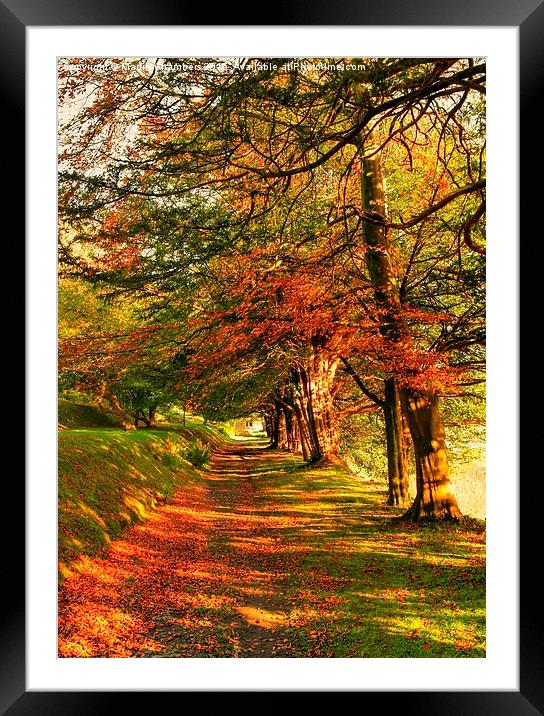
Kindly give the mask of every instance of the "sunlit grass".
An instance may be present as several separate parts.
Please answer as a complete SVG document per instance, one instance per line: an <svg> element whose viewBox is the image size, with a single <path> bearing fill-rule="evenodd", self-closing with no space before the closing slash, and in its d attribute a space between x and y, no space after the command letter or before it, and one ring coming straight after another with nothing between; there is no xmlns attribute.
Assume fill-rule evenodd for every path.
<svg viewBox="0 0 544 716"><path fill-rule="evenodd" d="M86 480L86 509L73 512L96 528L110 530L108 517L92 500L104 499L98 484L106 478L119 511L146 521L115 540L99 558L80 558L78 580L67 579L67 591L76 597L63 602L61 656L232 657L245 656L399 658L481 658L485 656L485 523L473 519L459 525L417 525L396 520L402 509L385 506L386 491L381 483L365 481L339 466L301 468L301 459L282 452L240 446L216 451L208 471L191 474L185 464L174 484L182 488L159 510L142 513L125 497L127 480L133 489L148 490L168 468L154 456L162 451L177 460L183 442L195 435L166 429L133 433L107 430L63 431L63 459L80 460L87 455L85 468L77 479ZM85 532L76 531L69 546L75 554L87 550ZM102 477L92 477L98 469L93 459L104 462ZM131 458L131 469L122 472L121 463Z"/></svg>
<svg viewBox="0 0 544 716"><path fill-rule="evenodd" d="M414 525L393 520L402 510L385 506L385 491L379 483L364 482L340 467L297 470L286 461L285 468L259 481L260 501L264 506L273 502L276 512L302 520L281 535L286 541L304 544L306 549L299 570L286 574L282 582L290 603L291 644L300 655L335 657L485 657L485 524L471 519L464 525Z"/></svg>

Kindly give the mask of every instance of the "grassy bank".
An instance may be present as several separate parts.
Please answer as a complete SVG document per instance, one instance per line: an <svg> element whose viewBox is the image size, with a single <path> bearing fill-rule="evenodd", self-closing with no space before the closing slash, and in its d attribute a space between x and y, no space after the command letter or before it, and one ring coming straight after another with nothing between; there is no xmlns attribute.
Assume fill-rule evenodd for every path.
<svg viewBox="0 0 544 716"><path fill-rule="evenodd" d="M221 438L205 425L169 426L152 429L144 429L132 432L110 427L64 429L59 432L58 466L59 536L59 562L61 575L67 575L74 567L74 560L83 555L91 555L108 544L128 526L145 520L150 511L169 498L177 487L199 478L199 474L185 457L186 450L198 440L211 446L220 444ZM80 407L63 406L64 419L68 413L76 420L99 421L101 417L92 406L84 406L83 415Z"/></svg>
<svg viewBox="0 0 544 716"><path fill-rule="evenodd" d="M61 428L97 428L120 427L119 423L114 415L101 412L94 403L82 402L79 400L59 399L58 404L58 423Z"/></svg>
<svg viewBox="0 0 544 716"><path fill-rule="evenodd" d="M402 510L385 506L385 490L381 481L362 480L340 466L301 467L300 459L279 451L257 449L258 442L223 443L204 425L127 433L105 429L61 431L63 464L61 548L66 558L89 553L106 543L130 521L139 521L177 486L181 487L165 509L156 513L139 528L128 532L96 561L80 559L78 580L65 580L62 656L254 657L485 658L485 522L471 519L462 524L413 524L396 520ZM222 445L206 470L199 474L180 457L180 450L203 431Z"/></svg>

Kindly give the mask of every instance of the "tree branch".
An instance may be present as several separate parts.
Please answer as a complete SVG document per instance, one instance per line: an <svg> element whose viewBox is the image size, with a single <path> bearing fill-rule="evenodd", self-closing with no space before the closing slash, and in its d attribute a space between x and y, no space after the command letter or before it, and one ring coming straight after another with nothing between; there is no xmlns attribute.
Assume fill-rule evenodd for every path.
<svg viewBox="0 0 544 716"><path fill-rule="evenodd" d="M379 398L376 394L369 390L346 358L340 355L340 359L344 365L346 371L353 379L365 396L371 400L377 405L382 408L386 407L385 406L385 402Z"/></svg>

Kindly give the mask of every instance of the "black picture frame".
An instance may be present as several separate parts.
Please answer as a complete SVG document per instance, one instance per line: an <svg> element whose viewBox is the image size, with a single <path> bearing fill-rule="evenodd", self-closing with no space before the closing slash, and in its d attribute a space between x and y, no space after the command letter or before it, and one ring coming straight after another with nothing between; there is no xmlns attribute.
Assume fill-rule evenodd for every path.
<svg viewBox="0 0 544 716"><path fill-rule="evenodd" d="M449 26L515 26L519 28L521 121L520 128L521 187L520 202L521 231L529 237L529 223L536 207L542 205L541 190L530 169L540 165L539 96L544 85L544 3L540 0L472 0L468 3L445 0L374 0L336 0L332 3L319 0L307 5L301 0L278 0L263 18L247 17L255 9L226 3L213 9L214 26L270 25ZM5 111L1 113L2 137L14 152L3 194L5 205L20 218L24 215L24 163L21 158L25 140L25 31L27 26L136 25L156 26L175 25L186 26L209 25L210 8L196 3L171 4L165 0L92 0L0 0L0 90ZM510 714L520 716L544 713L544 665L541 636L542 608L535 566L540 556L536 549L542 538L536 535L539 523L533 489L521 489L521 558L519 635L520 639L520 692L366 692L363 707L371 710L374 699L381 709L401 708L403 714L432 714L465 716ZM7 603L1 611L0 654L0 711L15 716L26 714L95 714L126 709L130 692L78 692L26 691L25 680L24 555L24 483L22 477L17 481L12 479L7 498L18 517L4 546L4 598ZM156 713L158 692L137 692L138 706ZM540 480L536 472L528 472L527 480Z"/></svg>

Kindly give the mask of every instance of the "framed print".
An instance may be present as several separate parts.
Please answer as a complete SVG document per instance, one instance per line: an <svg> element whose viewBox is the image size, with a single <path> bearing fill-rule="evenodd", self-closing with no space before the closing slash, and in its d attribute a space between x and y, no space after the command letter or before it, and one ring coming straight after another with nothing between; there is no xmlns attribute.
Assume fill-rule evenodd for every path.
<svg viewBox="0 0 544 716"><path fill-rule="evenodd" d="M333 10L318 5L310 10L291 4L282 7L274 25L240 23L222 7L215 18L217 25L201 25L205 12L128 3L79 7L61 2L3 2L0 4L3 61L0 71L8 109L5 138L19 132L19 142L11 142L16 155L10 164L9 207L23 194L21 147L26 146L27 301L27 480L24 498L21 481L13 488L10 505L25 505L27 555L21 527L10 533L7 572L11 605L2 613L2 713L92 713L116 707L132 691L138 698L157 699L157 691L363 691L375 699L418 713L543 713L543 690L538 675L542 668L538 591L528 582L537 561L531 529L536 521L536 498L523 491L523 511L520 510L518 429L518 283L519 224L533 217L539 183L525 178L517 201L519 149L531 141L523 156L539 162L535 109L542 85L541 34L544 12L535 0L522 8L503 2L492 5L478 0L467 10L445 3L414 2L399 8L388 2L375 7L352 7L343 1ZM451 317L445 318L446 308L434 306L434 324L426 312L439 279L443 296L450 295L445 285L452 270L461 274L461 249L471 249L470 270L462 280L466 281L465 303L490 327L487 346L487 530L488 534L486 610L478 609L483 627L477 634L472 620L466 633L461 626L468 590L480 588L482 562L476 555L479 530L468 533L426 556L436 578L446 580L439 589L444 631L430 638L420 635L428 627L416 612L410 615L410 634L405 621L396 618L395 608L388 612L388 622L377 612L370 612L371 597L360 592L369 609L357 613L357 634L367 634L368 647L343 645L355 632L340 622L335 628L336 640L328 626L324 614L339 615L341 602L347 604L345 581L350 569L367 568L369 582L382 579L381 604L411 602L410 579L416 580L406 557L393 561L377 542L369 561L336 570L319 562L326 550L323 544L339 544L340 521L319 544L307 541L299 566L295 558L277 557L280 532L266 531L275 516L266 512L264 491L244 501L239 513L230 512L230 497L222 492L231 480L247 476L254 485L263 475L275 475L269 462L255 462L254 445L278 447L282 439L300 462L336 465L332 418L307 417L327 392L322 372L308 377L299 342L307 340L317 365L316 322L330 321L326 340L341 342L343 351L335 348L344 383L330 392L347 416L364 404L362 414L376 415L376 406L383 410L394 374L399 381L398 410L407 415L407 440L415 440L416 461L421 417L416 418L410 391L422 396L414 366L424 375L426 391L433 380L451 386L459 375L434 357L425 363L422 352L438 341L434 326L440 324L450 339ZM123 496L122 514L130 527L119 544L114 575L103 561L100 614L91 616L101 628L85 635L81 624L87 623L86 585L71 601L57 604L57 536L70 519L69 510L57 516L57 366L65 381L63 391L85 392L98 374L107 412L121 421L121 414L135 420L136 452L145 458L149 440L151 462L142 467L168 482L169 468L184 464L202 501L160 506L171 495L161 482L150 501L165 521L139 524L148 515L142 492L128 492L120 485ZM358 148L360 129L347 129L336 117L339 94L346 88L334 75L312 75L317 65L307 58L401 58L391 90L387 73L372 78L372 89L386 108L403 81L405 94L424 97L428 87L448 98L447 82L441 78L455 72L456 91L461 93L447 106L445 127L471 92L483 96L483 79L488 78L486 107L471 98L467 104L467 126L451 130L451 140L429 120L428 135L450 148L439 181L426 202L414 202L400 170L388 174L385 186L401 208L398 215L381 213L378 175L379 140L369 156L367 147L376 135L367 134ZM153 285L162 302L171 275L183 276L185 290L199 293L197 303L191 304L189 331L214 337L197 345L172 340L172 316L166 306L180 305L179 284L166 302L154 304L155 329L137 322L135 306L111 311L115 297L97 301L69 276L57 299L57 235L64 218L78 216L76 248L69 260L92 276L97 272L115 276L115 295L132 290L127 275L144 258L146 270L162 271L163 280ZM278 103L265 123L257 102L240 110L234 80L230 105L227 90L217 94L207 113L199 106L182 131L168 124L179 95L177 79L164 91L164 85L150 82L159 65L164 78L171 71L199 76L192 85L190 79L184 80L190 104L203 86L211 93L220 73L231 67L268 72L269 58L288 58L284 80L267 90L269 101ZM323 614L299 636L291 629L277 627L282 621L287 602L272 595L266 605L259 593L266 592L264 561L247 561L247 529L254 529L282 574L282 588L294 588L286 575L301 568L297 594L315 591L320 578L335 587L323 588L304 618L314 610ZM94 110L106 118L139 67L145 88L139 98L136 127L145 124L154 140L133 148L129 123L108 126L107 153L110 159L125 141L128 153L102 171L102 163L87 153L101 130L91 127ZM406 266L419 264L423 283L433 270L433 289L417 295L419 303L391 310L384 286L372 283L386 255L404 251ZM364 231L367 253L373 247L375 261L351 257L349 284L343 284L342 307L358 318L349 323L331 316L331 300L319 302L324 274L336 277L338 257L353 251L350 237ZM185 538L187 553L194 555L194 543L212 541L215 559L196 561L188 574L176 567L173 579L158 556L182 514L193 523ZM383 162L397 162L403 172L419 161L424 170L416 192L423 194L437 174L421 142L405 129L389 130L403 140L384 149ZM409 229L457 199L461 216L441 214L443 224L424 225L432 237L454 221L456 244L438 273L436 258ZM289 92L299 92L299 103L308 102L305 118L327 117L329 133L302 136L300 124L292 135L276 130L295 105ZM484 265L481 224L485 209L482 149L477 161L467 146L478 147L478 122L487 115L490 169L487 186L486 234L496 239L488 243L487 268L478 279L478 270ZM224 252L205 269L217 272L218 293L207 292L195 283L203 245L213 253L223 240ZM306 520L304 502L293 508L296 497L287 483L275 484L286 522L281 530L296 530L294 519ZM183 393L184 388L170 371L158 370L156 355L166 356L165 365L175 365L177 372L189 364L185 383L197 386L213 407L208 416L193 392ZM428 517L437 488L430 490L431 498L423 498L425 459L420 461L411 515ZM180 424L183 444L174 447L171 436L161 437L157 405L167 405ZM88 332L58 323L61 348L57 358L57 300L76 307ZM250 375L237 389L244 393L235 411L221 413L228 394L231 404L233 356L245 355L236 375ZM247 589L249 607L231 608L239 579L252 570L260 575ZM161 591L171 620L159 623L152 617L154 590L168 582L168 601ZM298 176L317 171L319 182L311 174L314 204L326 206L317 218L297 198L309 188ZM107 453L110 469L121 472L109 424L95 449ZM453 57L421 79L413 67L423 58ZM419 350L391 337L391 324L397 325L400 332L419 326L414 346L430 345ZM182 250L172 240L172 221L196 228ZM210 469L217 500L213 509L201 494L203 470ZM91 106L69 140L61 136L57 145L57 127L67 126L80 110ZM280 237L274 248L274 284L269 263L259 272L260 261L270 262L269 227L281 225ZM198 650L179 649L179 635L199 626ZM377 248L382 224L399 232L395 248ZM105 357L105 344L93 344L94 329L112 326L107 350L115 357L111 363ZM116 608L143 591L151 612ZM327 192L326 177L338 172L343 214L337 212L337 196ZM326 90L335 98L323 115L324 89L315 90L320 102L308 100L314 86L333 78ZM107 217L90 217L101 229L88 231L89 207L114 205ZM94 492L84 506L78 497L68 503L79 510L77 519L97 509ZM84 98L78 106L63 104L63 96L74 96L73 85L82 77ZM191 593L183 605L174 592L182 584L198 583L203 591ZM455 498L447 496L436 513L457 519ZM69 533L68 555L85 543L85 531ZM230 428L240 438L235 448L220 448L222 434ZM295 215L306 224L306 240L286 228ZM125 382L120 392L109 388L113 362ZM202 598L210 584L232 579L227 588L214 588L211 606ZM481 328L472 326L459 345L479 343ZM255 318L258 304L268 307L273 300L276 314L273 330L269 313ZM171 264L167 247L191 258L184 266ZM357 204L348 200L356 185L367 203L357 214ZM347 506L342 525L347 545L354 531L346 528L354 514ZM402 580L386 583L387 566L404 570ZM282 389L274 387L272 407L263 397L280 372ZM252 247L245 254L229 254L231 244L239 240ZM471 371L479 360L486 368L478 351L462 355ZM480 380L471 372L466 394L478 394ZM81 444L73 445L78 473L91 479L80 463ZM153 291L130 294L140 310ZM459 570L455 589L440 565ZM173 207L167 198L176 192L191 198ZM364 345L366 364L349 360ZM187 173L173 185L170 177L182 165ZM208 372L197 373L190 367L193 355ZM317 242L323 215L328 242ZM237 554L229 564L226 544L236 544ZM300 465L285 464L283 475L295 475ZM206 522L212 520L217 533L198 532ZM303 326L294 338L292 317L295 313ZM131 364L118 357L133 351L139 358ZM298 395L311 394L306 404L288 392L295 386ZM75 223L65 231L71 247L76 232ZM295 603L291 625L303 625ZM86 176L84 190L75 186L76 174ZM244 520L231 532L227 516ZM253 171L252 184L242 197L241 187ZM251 233L235 233L232 228L251 224ZM365 619L374 619L380 630L367 630ZM373 650L370 643L377 633L386 635ZM219 151L212 128L221 124ZM151 624L153 639L137 635ZM203 232L213 226L213 238L207 245ZM208 356L222 356L219 372ZM321 507L324 520L334 519L328 507ZM318 168L333 156L327 175ZM248 527L251 520L264 520L265 527ZM110 239L127 233L122 247ZM224 317L236 304L236 321ZM191 145L208 135L208 144ZM282 634L272 645L269 633ZM107 633L116 628L114 646ZM524 110L518 126L518 101ZM277 304L290 306L281 316ZM440 434L424 444L440 443ZM189 146L181 160L179 146ZM57 634L57 611L63 630ZM353 325L366 326L359 336ZM368 127L372 112L360 124ZM138 573L130 571L134 565L143 565ZM225 116L216 107L224 101ZM146 482L146 496L155 488ZM174 393L180 399L159 398ZM487 294L482 286L487 271ZM70 579L69 568L60 579Z"/></svg>

